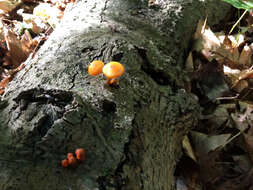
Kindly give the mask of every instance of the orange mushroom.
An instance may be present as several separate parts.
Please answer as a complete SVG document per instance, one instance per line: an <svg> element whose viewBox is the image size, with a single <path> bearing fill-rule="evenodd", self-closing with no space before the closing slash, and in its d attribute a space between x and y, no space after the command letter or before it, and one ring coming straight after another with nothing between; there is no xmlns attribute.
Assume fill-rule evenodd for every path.
<svg viewBox="0 0 253 190"><path fill-rule="evenodd" d="M75 155L76 153L76 157L80 162L81 160L81 162L85 160L85 150L82 148L78 148L77 150L76 148Z"/></svg>
<svg viewBox="0 0 253 190"><path fill-rule="evenodd" d="M125 70L123 65L118 62L113 61L108 63L103 67L103 73L106 77L107 78L107 82L106 82L108 85L117 84L118 80L116 79L121 76L124 72L124 70Z"/></svg>
<svg viewBox="0 0 253 190"><path fill-rule="evenodd" d="M73 153L68 153L67 155L67 159L68 158L74 157Z"/></svg>
<svg viewBox="0 0 253 190"><path fill-rule="evenodd" d="M78 163L76 158L74 156L70 156L69 158L68 156L68 160L67 158L69 166L74 167L76 167Z"/></svg>
<svg viewBox="0 0 253 190"><path fill-rule="evenodd" d="M62 163L62 167L66 168L70 165L69 164L67 159L63 159L65 160L62 160L61 165Z"/></svg>
<svg viewBox="0 0 253 190"><path fill-rule="evenodd" d="M104 66L104 62L100 60L96 60L94 61L89 65L88 70L89 74L93 76L100 75L98 74L102 73L102 70Z"/></svg>

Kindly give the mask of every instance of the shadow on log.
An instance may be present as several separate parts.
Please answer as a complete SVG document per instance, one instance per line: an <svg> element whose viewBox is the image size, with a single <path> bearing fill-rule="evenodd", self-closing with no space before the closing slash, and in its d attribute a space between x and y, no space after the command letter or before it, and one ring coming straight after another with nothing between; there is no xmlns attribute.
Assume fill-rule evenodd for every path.
<svg viewBox="0 0 253 190"><path fill-rule="evenodd" d="M181 145L182 137L198 122L199 107L197 99L191 94L187 94L183 89L186 78L183 66L190 40L199 19L204 17L208 14L210 23L215 23L225 17L230 8L219 0L191 1L166 1L158 0L156 5L149 6L147 0L93 0L76 2L65 16L63 20L37 54L35 58L27 61L25 69L20 72L10 84L0 104L1 111L0 118L0 149L1 153L0 164L0 190L7 190L109 190L171 190L175 189L174 171L181 154ZM93 77L88 75L87 69L90 62L97 59L107 62L114 60L121 62L126 70L118 87L111 87L106 85L103 76ZM61 160L65 159L68 152L72 152L79 147L86 149L86 161L75 168L61 168Z"/></svg>

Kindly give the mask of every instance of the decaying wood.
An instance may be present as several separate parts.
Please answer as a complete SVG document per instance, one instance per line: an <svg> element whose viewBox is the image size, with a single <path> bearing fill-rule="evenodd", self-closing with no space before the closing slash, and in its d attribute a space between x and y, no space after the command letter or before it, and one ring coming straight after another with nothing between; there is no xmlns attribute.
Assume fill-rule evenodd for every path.
<svg viewBox="0 0 253 190"><path fill-rule="evenodd" d="M183 70L183 65L189 43L199 18L209 15L209 22L214 23L225 17L228 9L220 0L192 1L156 1L155 5L149 6L148 1L134 0L93 0L91 1L78 1L64 17L61 25L57 27L48 40L33 59L26 62L26 66L10 84L0 104L0 167L0 190L16 190L26 189L35 190L55 189L88 190L120 189L129 190L175 190L174 171L181 154L181 144L183 136L195 125L198 119L199 108L197 100L192 94L187 94L183 89L186 76ZM125 67L125 73L120 80L118 87L111 87L106 85L103 76L92 77L88 75L87 68L89 63L97 58L107 62L112 60L121 62ZM86 160L76 168L62 168L60 164L68 152L72 152L79 147L86 149Z"/></svg>

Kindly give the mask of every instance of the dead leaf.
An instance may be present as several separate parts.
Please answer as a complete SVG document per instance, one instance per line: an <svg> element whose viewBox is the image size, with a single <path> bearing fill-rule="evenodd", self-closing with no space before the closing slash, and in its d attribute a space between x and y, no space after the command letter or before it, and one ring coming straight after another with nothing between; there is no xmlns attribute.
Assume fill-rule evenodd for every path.
<svg viewBox="0 0 253 190"><path fill-rule="evenodd" d="M200 19L198 22L195 33L194 34L194 40L200 39L206 27L206 23L207 19L203 20Z"/></svg>
<svg viewBox="0 0 253 190"><path fill-rule="evenodd" d="M220 66L215 60L211 62L206 64L203 64L201 70L199 70L199 76L198 81L200 88L201 92L210 100L215 100L215 99L224 95L224 93L228 92L229 90L227 83L226 84L224 76L220 68Z"/></svg>
<svg viewBox="0 0 253 190"><path fill-rule="evenodd" d="M245 110L232 114L231 115L231 116L235 123L237 128L242 132L247 150L252 162L253 162L253 113L253 106L246 103L242 103L242 101L240 104L242 108L243 106Z"/></svg>
<svg viewBox="0 0 253 190"><path fill-rule="evenodd" d="M10 30L9 30L6 28L4 28L4 32L6 43L8 48L9 58L13 67L13 68L17 68L20 64L26 60L29 55L31 51L25 47L19 39L18 39L16 34Z"/></svg>
<svg viewBox="0 0 253 190"><path fill-rule="evenodd" d="M253 116L252 113L253 109L252 106L244 102L239 102L240 110L238 112L234 113L231 114L231 118L232 118L235 124L236 128L242 132L243 132L248 129L249 126L252 125L253 120Z"/></svg>
<svg viewBox="0 0 253 190"><path fill-rule="evenodd" d="M50 26L43 21L44 20L39 19L36 19L32 20L32 31L37 34L39 34L47 30Z"/></svg>
<svg viewBox="0 0 253 190"><path fill-rule="evenodd" d="M211 123L212 130L213 129L217 130L219 128L227 122L229 121L230 117L230 116L228 112L228 108L233 109L231 108L235 105L231 104L222 104L216 107L216 108L210 117L208 121Z"/></svg>
<svg viewBox="0 0 253 190"><path fill-rule="evenodd" d="M246 173L234 178L226 180L226 181L218 185L217 185L215 190L252 190L253 185L252 180L253 182L253 169L252 169Z"/></svg>
<svg viewBox="0 0 253 190"><path fill-rule="evenodd" d="M0 94L1 96L4 92L5 87L6 87L11 79L11 76L9 76L3 79L2 80L0 83Z"/></svg>
<svg viewBox="0 0 253 190"><path fill-rule="evenodd" d="M195 148L195 152L197 152L200 157L203 154L207 154L211 151L213 151L218 148L224 145L228 140L231 135L232 134L226 134L209 136L203 133L192 131L190 132L191 136L192 143Z"/></svg>
<svg viewBox="0 0 253 190"><path fill-rule="evenodd" d="M195 41L193 45L193 49L194 51L201 52L204 57L210 61L213 59L211 56L214 51L220 47L220 45L221 45L219 40L209 27L204 24L205 22L200 20L196 31L194 35L194 37ZM202 26L200 25L203 24Z"/></svg>
<svg viewBox="0 0 253 190"><path fill-rule="evenodd" d="M6 13L11 11L15 8L17 7L20 2L19 1L11 0L0 0L0 9Z"/></svg>
<svg viewBox="0 0 253 190"><path fill-rule="evenodd" d="M236 162L236 166L237 166L239 171L242 173L244 173L248 171L252 168L252 164L248 156L249 155L243 154L245 155L239 155L233 156L233 160Z"/></svg>
<svg viewBox="0 0 253 190"><path fill-rule="evenodd" d="M185 68L186 66L186 71L189 72L193 72L194 70L194 65L193 61L192 52L190 52L186 60L185 66L186 64Z"/></svg>
<svg viewBox="0 0 253 190"><path fill-rule="evenodd" d="M251 160L252 163L253 161L253 124L252 122L250 127L249 125L249 131L248 129L246 133L246 130L243 134L244 139L248 152L249 156Z"/></svg>
<svg viewBox="0 0 253 190"><path fill-rule="evenodd" d="M177 187L180 190L184 190L184 188L187 188L187 190L200 190L202 189L202 185L200 179L199 171L197 163L195 162L191 159L189 157L183 156L180 160L177 165L176 171Z"/></svg>
<svg viewBox="0 0 253 190"><path fill-rule="evenodd" d="M188 136L185 136L182 143L182 146L185 151L186 155L190 157L190 158L196 162L197 162L197 160L194 152L189 139Z"/></svg>
<svg viewBox="0 0 253 190"><path fill-rule="evenodd" d="M248 82L245 80L241 80L237 83L235 84L237 85L233 85L233 90L239 93L240 93L244 90L248 88L249 86Z"/></svg>
<svg viewBox="0 0 253 190"><path fill-rule="evenodd" d="M229 74L233 75L238 74L241 72L239 69L232 69L229 67L225 65L223 65L223 68L224 74L231 75Z"/></svg>
<svg viewBox="0 0 253 190"><path fill-rule="evenodd" d="M249 66L251 65L251 60L252 52L249 46L247 45L244 46L239 58L239 64Z"/></svg>
<svg viewBox="0 0 253 190"><path fill-rule="evenodd" d="M23 62L20 66L14 69L12 69L8 70L8 76L5 76L0 83L0 95L2 95L5 91L5 89L9 82L13 79L14 75L25 67L24 63Z"/></svg>

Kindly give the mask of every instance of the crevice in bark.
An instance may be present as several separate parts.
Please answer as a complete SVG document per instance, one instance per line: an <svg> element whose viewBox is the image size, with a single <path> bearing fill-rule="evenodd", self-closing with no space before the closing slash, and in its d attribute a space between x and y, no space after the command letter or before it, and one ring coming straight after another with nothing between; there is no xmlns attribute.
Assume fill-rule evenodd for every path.
<svg viewBox="0 0 253 190"><path fill-rule="evenodd" d="M140 48L135 46L139 55L142 59L143 61L141 67L141 69L157 83L157 84L162 85L167 85L172 84L171 79L170 81L170 76L169 76L164 72L161 70L156 70L152 64L150 62L147 56L146 49Z"/></svg>
<svg viewBox="0 0 253 190"><path fill-rule="evenodd" d="M39 102L42 104L52 103L53 104L59 106L64 106L68 104L68 103L72 101L73 97L72 98L72 93L70 92L59 90L52 89L50 90L45 90L41 88L37 88L39 89L30 89L26 91L22 91L17 97L13 99L16 103L19 103L23 100L31 102Z"/></svg>
<svg viewBox="0 0 253 190"><path fill-rule="evenodd" d="M80 51L83 53L85 53L95 50L95 48L91 46L89 46L84 48Z"/></svg>
<svg viewBox="0 0 253 190"><path fill-rule="evenodd" d="M4 100L5 101L0 100L0 110L1 110L7 107L8 105L8 101Z"/></svg>
<svg viewBox="0 0 253 190"><path fill-rule="evenodd" d="M97 54L93 56L92 55L92 60L101 59L101 57L105 56L104 55L105 50L106 52L106 47L107 43L104 43L101 47L98 53L99 54Z"/></svg>
<svg viewBox="0 0 253 190"><path fill-rule="evenodd" d="M112 56L112 60L115 61L120 62L122 58L124 55L125 54L121 52L119 53L118 53Z"/></svg>
<svg viewBox="0 0 253 190"><path fill-rule="evenodd" d="M53 118L52 118L48 115L46 115L42 117L38 122L37 131L41 138L45 135L46 135L47 131L50 129L53 124L54 123Z"/></svg>
<svg viewBox="0 0 253 190"><path fill-rule="evenodd" d="M106 0L104 4L104 6L100 15L100 23L105 22L104 16L104 12L107 8L107 3L108 5L109 0Z"/></svg>
<svg viewBox="0 0 253 190"><path fill-rule="evenodd" d="M25 91L21 92L14 100L17 104L12 107L12 114L15 120L19 120L22 122L27 123L27 125L32 125L28 123L33 123L35 118L37 118L37 122L34 123L34 127L29 130L24 125L24 127L14 123L9 123L10 126L13 126L13 142L23 142L24 146L34 149L34 146L37 140L41 140L46 135L49 130L54 124L56 120L62 118L65 111L64 107L68 104L73 100L72 93L70 92L58 90L46 90L40 88L36 89L32 89ZM41 108L40 112L35 109Z"/></svg>
<svg viewBox="0 0 253 190"><path fill-rule="evenodd" d="M124 149L124 157L120 163L119 162L118 166L113 174L105 176L100 176L97 178L97 182L99 185L99 190L106 190L107 188L108 187L112 187L116 189L114 190L122 190L124 186L128 183L128 179L123 177L124 173L123 168L126 164L130 162L130 159L129 154L131 154L129 147L131 143L131 139L133 139L134 138L133 131L132 131L129 137L129 142L125 144Z"/></svg>
<svg viewBox="0 0 253 190"><path fill-rule="evenodd" d="M112 114L116 112L116 104L113 102L105 99L104 101L103 99L102 106L103 112L106 114Z"/></svg>
<svg viewBox="0 0 253 190"><path fill-rule="evenodd" d="M77 74L78 76L78 71L73 75L72 79L71 84L72 82L72 86L67 90L70 90L74 88L75 86L75 81Z"/></svg>

